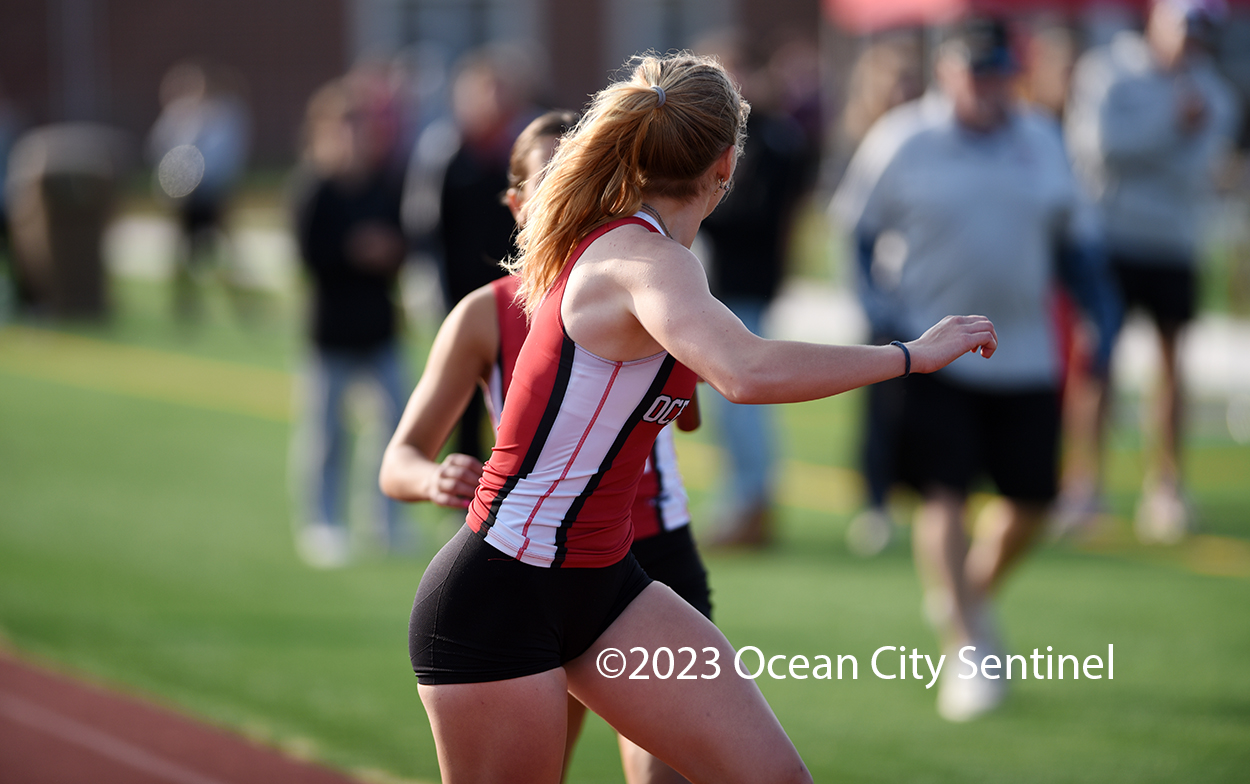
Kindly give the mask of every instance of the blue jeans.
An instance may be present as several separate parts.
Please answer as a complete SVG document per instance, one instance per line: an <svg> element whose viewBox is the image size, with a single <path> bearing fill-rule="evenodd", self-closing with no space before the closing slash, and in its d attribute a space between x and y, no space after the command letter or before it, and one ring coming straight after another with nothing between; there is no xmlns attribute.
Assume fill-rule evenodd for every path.
<svg viewBox="0 0 1250 784"><path fill-rule="evenodd" d="M774 429L770 407L731 403L717 392L711 396L718 425L718 438L729 459L732 480L726 490L726 494L734 510L747 510L770 503L773 495ZM722 300L750 331L759 336L768 302L763 299L741 297Z"/></svg>
<svg viewBox="0 0 1250 784"><path fill-rule="evenodd" d="M404 366L397 343L392 341L376 349L358 351L313 347L304 379L300 430L297 436L295 462L301 474L300 491L306 523L346 526L347 516L345 501L351 466L351 439L345 424L344 397L354 382L365 380L376 389L381 402L380 447L376 455L368 456L375 477L383 448L398 426L407 395ZM396 531L403 512L400 504L381 495L376 478L368 484L380 530L389 539Z"/></svg>

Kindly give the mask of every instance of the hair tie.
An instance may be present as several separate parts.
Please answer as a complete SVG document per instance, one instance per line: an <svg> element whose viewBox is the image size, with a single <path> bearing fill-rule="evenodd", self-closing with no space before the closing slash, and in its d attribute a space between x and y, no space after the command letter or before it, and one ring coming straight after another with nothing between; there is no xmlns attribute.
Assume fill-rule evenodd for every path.
<svg viewBox="0 0 1250 784"><path fill-rule="evenodd" d="M658 98L656 109L662 107L666 101L666 94L663 88L657 85L651 85L649 89L654 90Z"/></svg>

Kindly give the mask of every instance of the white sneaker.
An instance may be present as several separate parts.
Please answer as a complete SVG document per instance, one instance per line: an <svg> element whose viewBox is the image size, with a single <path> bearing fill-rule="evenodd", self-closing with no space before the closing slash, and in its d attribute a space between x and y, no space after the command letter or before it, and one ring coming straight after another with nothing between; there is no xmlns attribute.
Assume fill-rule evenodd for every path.
<svg viewBox="0 0 1250 784"><path fill-rule="evenodd" d="M996 680L985 678L981 672L979 659L977 676L966 679L959 677L956 672L967 667L959 661L957 650L954 655L948 654L948 661L959 666L942 672L937 700L937 713L948 721L960 723L971 721L999 707L1005 698L1007 689L1002 677ZM983 651L982 657L991 653L984 646L978 645L974 656Z"/></svg>
<svg viewBox="0 0 1250 784"><path fill-rule="evenodd" d="M299 533L297 539L297 551L306 564L314 568L323 569L339 568L348 564L350 552L348 533L343 527L321 524L312 524L303 528Z"/></svg>
<svg viewBox="0 0 1250 784"><path fill-rule="evenodd" d="M848 548L854 555L866 558L878 555L888 546L894 534L894 525L888 514L878 509L869 508L857 515L851 522L847 530L846 539Z"/></svg>
<svg viewBox="0 0 1250 784"><path fill-rule="evenodd" d="M1190 530L1191 518L1188 507L1181 494L1174 485L1159 485L1145 493L1137 508L1134 528L1140 542L1148 544L1176 544L1184 538Z"/></svg>

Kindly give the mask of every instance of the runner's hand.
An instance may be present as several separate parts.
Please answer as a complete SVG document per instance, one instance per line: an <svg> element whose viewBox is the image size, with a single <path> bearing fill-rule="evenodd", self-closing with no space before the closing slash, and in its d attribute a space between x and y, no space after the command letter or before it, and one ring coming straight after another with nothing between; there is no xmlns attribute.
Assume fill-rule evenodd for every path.
<svg viewBox="0 0 1250 784"><path fill-rule="evenodd" d="M995 328L988 318L981 316L948 316L925 332L919 339L906 343L911 353L911 373L931 373L944 367L967 352L980 353L982 357L989 358L996 350L998 343Z"/></svg>
<svg viewBox="0 0 1250 784"><path fill-rule="evenodd" d="M431 501L439 506L462 509L467 507L474 494L483 471L483 464L477 459L466 454L454 453L446 457L431 478L431 486L428 496Z"/></svg>

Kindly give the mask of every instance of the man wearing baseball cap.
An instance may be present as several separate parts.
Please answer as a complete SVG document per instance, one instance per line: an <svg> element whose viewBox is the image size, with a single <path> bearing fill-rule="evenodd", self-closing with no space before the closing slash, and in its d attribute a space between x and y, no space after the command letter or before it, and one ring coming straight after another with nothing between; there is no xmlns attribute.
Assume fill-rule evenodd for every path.
<svg viewBox="0 0 1250 784"><path fill-rule="evenodd" d="M948 720L965 721L995 708L1004 697L1003 680L957 677L968 672L956 657L968 645L977 650L963 654L977 661L999 649L989 618L990 597L1035 538L1056 491L1060 369L1049 307L1057 257L1062 249L1095 247L1099 233L1079 208L1078 189L1053 121L1017 107L1013 92L1017 63L1008 28L996 18L969 18L955 27L941 46L935 66L937 89L884 115L866 136L835 196L831 213L855 239L866 288L876 300L871 309L903 341L918 336L933 313L953 309L990 316L999 332L1000 346L994 368L970 356L931 376L905 378L894 449L897 476L924 496L913 528L915 561L924 587L924 607L953 666L942 672L937 711ZM968 493L986 478L1001 495L969 544L964 526ZM1074 256L1080 264L1093 265L1092 256Z"/></svg>

